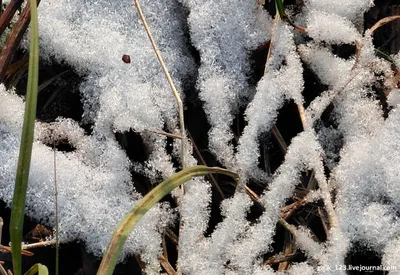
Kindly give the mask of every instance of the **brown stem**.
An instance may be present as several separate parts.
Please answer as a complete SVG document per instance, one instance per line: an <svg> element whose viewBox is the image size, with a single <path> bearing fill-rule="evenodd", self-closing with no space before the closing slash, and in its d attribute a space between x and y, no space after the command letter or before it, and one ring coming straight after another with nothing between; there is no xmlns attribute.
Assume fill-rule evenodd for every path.
<svg viewBox="0 0 400 275"><path fill-rule="evenodd" d="M376 30L382 26L392 21L400 19L400 16L388 16L390 17L386 17L380 20L376 23L369 29L371 34L372 36Z"/></svg>
<svg viewBox="0 0 400 275"><path fill-rule="evenodd" d="M202 165L208 166L204 159L201 153L191 135L189 131L187 131L188 133L188 135L192 143L192 145ZM222 199L226 199L225 198L224 194L220 187L215 178L212 174L210 174L206 176L210 179L212 183L219 193Z"/></svg>
<svg viewBox="0 0 400 275"><path fill-rule="evenodd" d="M2 35L4 31L10 23L15 13L21 5L23 1L21 0L11 0L7 6L5 10L1 15L0 18L0 36ZM2 5L0 0L0 7Z"/></svg>
<svg viewBox="0 0 400 275"><path fill-rule="evenodd" d="M172 266L166 258L162 255L160 257L160 262L163 268L164 268L168 275L175 275L176 273L175 269Z"/></svg>
<svg viewBox="0 0 400 275"><path fill-rule="evenodd" d="M0 57L0 82L3 82L4 78L7 68L11 61L16 49L19 45L29 25L30 21L30 1L28 1L17 22L14 27L10 36L7 40L1 52ZM41 0L37 0L37 4L38 6Z"/></svg>

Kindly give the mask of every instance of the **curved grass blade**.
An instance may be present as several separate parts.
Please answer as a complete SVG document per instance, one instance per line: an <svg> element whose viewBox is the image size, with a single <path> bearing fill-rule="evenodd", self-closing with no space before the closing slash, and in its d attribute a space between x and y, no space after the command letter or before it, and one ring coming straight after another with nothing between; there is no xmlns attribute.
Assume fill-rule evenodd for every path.
<svg viewBox="0 0 400 275"><path fill-rule="evenodd" d="M175 174L161 183L152 190L141 200L137 206L130 211L120 223L114 233L100 265L97 275L111 275L114 269L125 242L131 232L137 223L145 214L152 207L166 195L174 189L188 181L193 177L202 176L213 173L223 174L231 177L237 180L239 175L228 170L216 167L199 166L187 168Z"/></svg>
<svg viewBox="0 0 400 275"><path fill-rule="evenodd" d="M39 50L38 41L38 25L36 0L30 0L31 21L30 40L30 51L29 64L28 79L26 99L26 103L19 155L15 186L13 198L10 225L10 233L12 245L12 255L14 275L21 275L21 251L22 233L25 205L26 195L28 183L30 165L34 130L34 125L36 116L36 112L38 85Z"/></svg>
<svg viewBox="0 0 400 275"><path fill-rule="evenodd" d="M48 271L47 267L41 264L36 264L30 268L25 274L26 275L33 275L37 273L37 274L42 275L48 275Z"/></svg>

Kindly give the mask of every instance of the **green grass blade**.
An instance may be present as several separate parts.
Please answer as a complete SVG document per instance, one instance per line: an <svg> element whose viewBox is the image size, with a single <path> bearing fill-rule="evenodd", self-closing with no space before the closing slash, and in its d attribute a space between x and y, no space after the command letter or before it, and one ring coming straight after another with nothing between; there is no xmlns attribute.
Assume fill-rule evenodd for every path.
<svg viewBox="0 0 400 275"><path fill-rule="evenodd" d="M33 275L37 273L37 274L42 275L48 275L48 271L47 267L41 264L36 264L30 268L25 274L26 275Z"/></svg>
<svg viewBox="0 0 400 275"><path fill-rule="evenodd" d="M282 0L275 0L276 6L277 9L279 14L282 19L286 18L285 10Z"/></svg>
<svg viewBox="0 0 400 275"><path fill-rule="evenodd" d="M36 0L31 0L30 3L31 19L30 42L30 51L29 64L28 79L26 99L26 103L19 155L15 186L13 198L10 225L10 233L12 245L12 255L14 275L21 275L22 271L21 254L21 249L23 222L24 216L25 204L29 173L34 131L34 125L36 116L36 112L38 85L39 50L38 41L38 30L37 9Z"/></svg>
<svg viewBox="0 0 400 275"><path fill-rule="evenodd" d="M394 64L394 61L392 57L388 54L378 49L375 49L375 53L377 56L386 60L393 64Z"/></svg>
<svg viewBox="0 0 400 275"><path fill-rule="evenodd" d="M131 232L137 223L145 214L152 207L166 195L175 188L188 181L193 177L200 176L204 176L208 174L215 173L223 174L231 177L237 180L238 175L228 170L216 167L198 166L187 168L177 173L165 180L152 190L141 200L137 206L130 211L120 223L114 233L107 249L104 255L97 274L100 275L111 275L114 269L125 242Z"/></svg>

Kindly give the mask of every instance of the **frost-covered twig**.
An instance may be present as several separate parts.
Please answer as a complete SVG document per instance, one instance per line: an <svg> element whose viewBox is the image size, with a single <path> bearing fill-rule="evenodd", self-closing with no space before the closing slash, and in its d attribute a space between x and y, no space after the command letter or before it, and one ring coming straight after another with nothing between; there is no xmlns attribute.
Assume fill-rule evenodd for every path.
<svg viewBox="0 0 400 275"><path fill-rule="evenodd" d="M22 245L22 249L26 250L43 247L48 246L52 246L57 244L58 243L60 244L67 243L71 242L71 240L65 239L59 240L55 239L51 239L51 240L42 241L35 243L28 244L24 244Z"/></svg>

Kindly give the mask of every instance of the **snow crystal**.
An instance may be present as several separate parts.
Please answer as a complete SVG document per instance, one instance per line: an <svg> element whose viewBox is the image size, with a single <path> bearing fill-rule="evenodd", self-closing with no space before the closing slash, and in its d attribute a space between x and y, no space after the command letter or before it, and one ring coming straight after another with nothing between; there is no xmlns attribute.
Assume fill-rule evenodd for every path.
<svg viewBox="0 0 400 275"><path fill-rule="evenodd" d="M295 51L295 47L290 27L287 26L282 23L278 23L276 32L275 45L272 51L274 53L268 62L268 69L267 73L259 82L257 88L257 92L252 101L248 106L246 110L246 119L248 122L239 141L238 152L236 158L238 167L240 167L240 177L245 182L250 172L256 168L259 154L258 149L258 137L271 129L273 123L276 119L278 110L283 104L285 99L293 99L297 103L302 103L302 97L301 93L303 88L302 67L298 56ZM287 66L281 66L282 62L286 62Z"/></svg>
<svg viewBox="0 0 400 275"><path fill-rule="evenodd" d="M394 106L399 105L400 103L400 90L398 89L394 90L392 90L389 94L387 98L388 102L389 105Z"/></svg>
<svg viewBox="0 0 400 275"><path fill-rule="evenodd" d="M363 13L373 6L373 0L352 0L354 1L338 0L333 1L327 0L306 0L306 5L309 9L313 9L339 15L340 16L346 17L351 20L357 19L357 17L362 16Z"/></svg>
<svg viewBox="0 0 400 275"><path fill-rule="evenodd" d="M385 249L384 254L382 258L382 265L388 268L389 273L387 274L391 275L395 275L399 273L400 267L399 263L400 257L400 253L399 249L400 245L400 240L397 236L397 238L390 240L387 245Z"/></svg>
<svg viewBox="0 0 400 275"><path fill-rule="evenodd" d="M340 44L345 43L350 44L354 44L356 40L360 40L361 36L357 30L350 21L344 18L337 15L313 10L308 14L306 31L307 29L307 34L317 42L323 41L332 44Z"/></svg>
<svg viewBox="0 0 400 275"><path fill-rule="evenodd" d="M399 173L397 165L400 159L399 149L400 145L398 139L394 139L400 132L399 123L400 119L399 112L396 107L390 113L386 121L379 119L380 122L370 127L368 133L358 135L358 137L348 142L342 151L340 163L334 171L332 178L338 185L338 193L336 205L339 219L346 235L354 242L359 242L379 252L386 249L386 244L399 234L398 218L394 209L398 209L400 189L397 180ZM392 257L388 252L386 261Z"/></svg>
<svg viewBox="0 0 400 275"><path fill-rule="evenodd" d="M307 275L311 275L315 274L315 269L310 265L306 263L296 263L292 265L291 270L291 274L298 274Z"/></svg>
<svg viewBox="0 0 400 275"><path fill-rule="evenodd" d="M48 125L39 123L36 128L36 140L33 147L29 184L26 203L27 207L27 214L51 226L55 224L54 216L55 206L54 197L53 150L39 141L51 142L55 139L68 140L70 144L77 147L75 151L66 153L56 150L56 160L59 215L59 228L60 238L84 240L89 250L99 256L104 252L116 226L124 216L138 201L140 197L132 187L129 169L129 162L124 152L120 149L116 141L109 140L105 143L99 144L97 140L83 135L83 131L76 123L69 120L59 120ZM9 206L12 198L18 155L24 105L22 99L5 91L4 86L0 86L0 134L1 138L0 149L1 164L0 169L0 196ZM149 270L159 270L158 255L161 251L160 246L160 229L168 223L171 216L167 214L167 209L155 207L139 223L125 246L124 253L142 253L144 259L149 265Z"/></svg>
<svg viewBox="0 0 400 275"><path fill-rule="evenodd" d="M296 230L295 240L300 249L301 249L310 257L314 257L314 259L319 261L321 256L322 256L324 247L319 243L318 243L312 239L311 233L307 228L301 227L300 228Z"/></svg>
<svg viewBox="0 0 400 275"><path fill-rule="evenodd" d="M340 58L334 56L327 48L323 48L315 44L311 43L310 44L304 45L299 46L299 52L301 57L311 68L317 75L322 83L328 85L332 87L337 86L343 86L347 79L354 64L354 60L347 61Z"/></svg>
<svg viewBox="0 0 400 275"><path fill-rule="evenodd" d="M184 195L179 191L172 192L179 205L180 223L178 271L187 274L281 274L263 264L263 255L270 251L281 209L299 184L302 172L312 170L319 189L306 197L307 202L323 200L329 220L326 242L320 243L312 239L310 229L292 227L296 243L309 259L292 265L291 274L345 274L325 268L343 264L345 257L355 243L360 243L383 255L382 264L398 267L399 244L400 170L400 113L397 90L389 63L376 57L371 35L367 30L363 37L358 27L363 14L374 4L371 0L338 1L322 0L306 0L304 9L293 19L305 22L311 42L293 38L294 29L286 22L277 20L273 26L269 15L254 1L224 0L185 0L159 1L141 0L143 10L162 55L183 98L182 85L197 82L198 94L211 127L208 134L209 148L223 165L239 173L242 179L234 196L221 202L221 212L223 219L209 236L205 236L210 216L211 185L203 179L193 179L186 185ZM51 226L55 223L53 144L66 141L73 149L70 153L56 150L60 237L84 241L89 250L99 256L104 252L113 231L126 212L138 203L141 197L133 188L130 171L139 171L154 183L161 177L171 176L175 171L172 158L179 156L180 140L174 140L172 155L166 151L167 138L150 131L163 129L178 135L177 106L133 4L129 1L54 0L41 2L39 13L41 57L48 61L66 62L83 78L80 89L84 107L83 121L93 124L92 135L87 135L77 122L61 117L50 123L36 122L27 203L27 214ZM311 101L304 114L307 121L304 131L292 139L284 160L273 176L265 178L258 168L259 136L270 131L281 107L290 100L299 105L303 104L303 61L328 88ZM0 84L0 199L11 205L24 107L23 100ZM161 253L161 232L175 220L177 214L166 204L160 204L150 210L129 237L123 255L137 253L146 264L146 274L158 274L161 270L158 258ZM151 152L146 163L131 163L115 139L115 133L131 131L139 133ZM247 78L251 74L250 52L269 39L271 48L264 75L254 90ZM250 178L263 178L266 187L259 200L265 210L253 225L246 219L253 203L242 187ZM245 108L245 127L236 148L231 145L233 137L231 125L240 108ZM357 40L357 53L346 60L332 54L332 44L352 44ZM392 108L385 119L380 103L374 96L377 82L390 91L388 102ZM335 126L327 126L319 119L330 103ZM189 145L185 156L189 167L197 164ZM191 43L200 54L200 63L196 65L190 49ZM130 55L131 64L122 63L122 55ZM400 53L393 57L396 66L400 68Z"/></svg>
<svg viewBox="0 0 400 275"><path fill-rule="evenodd" d="M233 148L229 145L233 135L230 129L234 116L238 112L239 108L249 95L250 89L247 78L250 71L249 51L255 48L267 40L271 21L265 11L254 1L241 1L237 0L211 1L180 0L189 10L188 22L190 27L191 41L200 53L201 61L198 79L199 97L205 102L205 110L208 116L211 127L209 135L210 149L221 162L229 168L233 168Z"/></svg>

